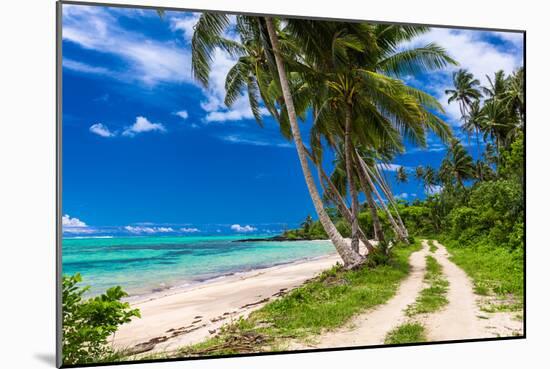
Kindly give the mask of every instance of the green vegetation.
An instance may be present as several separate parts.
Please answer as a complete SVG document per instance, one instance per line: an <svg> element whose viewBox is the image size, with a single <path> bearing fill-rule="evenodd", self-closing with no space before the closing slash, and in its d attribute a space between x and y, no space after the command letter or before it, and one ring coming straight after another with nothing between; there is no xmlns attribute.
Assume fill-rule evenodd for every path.
<svg viewBox="0 0 550 369"><path fill-rule="evenodd" d="M500 248L485 244L478 244L474 246L466 247L462 247L457 241L451 240L447 240L446 244L452 256L450 259L463 269L473 280L476 293L483 295L496 295L498 298L497 305L490 307L485 307L486 310L517 310L523 307L524 284L523 283L524 274L523 261L523 253L518 251L512 252L506 249Z"/></svg>
<svg viewBox="0 0 550 369"><path fill-rule="evenodd" d="M90 287L79 287L77 284L83 281L79 273L72 276L63 276L62 286L63 290L63 340L62 344L63 364L68 365L115 361L120 355L114 352L108 344L107 339L114 334L119 326L130 321L134 317L140 317L139 309L131 309L129 303L119 301L127 295L119 286L108 289L104 294L86 300L82 297Z"/></svg>
<svg viewBox="0 0 550 369"><path fill-rule="evenodd" d="M435 253L437 250L438 249L433 240L430 240L428 241L429 245L429 249L431 253Z"/></svg>
<svg viewBox="0 0 550 369"><path fill-rule="evenodd" d="M426 337L425 328L421 324L417 323L406 323L401 325L389 332L385 339L384 344L398 344L413 343L424 342L428 339Z"/></svg>
<svg viewBox="0 0 550 369"><path fill-rule="evenodd" d="M328 237L320 222L314 221L312 217L308 215L302 224L300 228L286 231L282 234L283 237L290 240L310 240L327 239Z"/></svg>
<svg viewBox="0 0 550 369"><path fill-rule="evenodd" d="M394 247L391 256L385 264L366 265L356 270L347 270L340 266L331 268L316 278L256 311L247 318L225 326L215 337L199 344L182 348L177 356L214 355L282 349L285 341L290 338L307 339L323 331L339 327L355 315L369 308L386 302L396 293L399 283L409 272L408 258L411 253L420 249L420 242L415 242L410 245L400 244Z"/></svg>
<svg viewBox="0 0 550 369"><path fill-rule="evenodd" d="M428 287L422 290L414 304L410 305L405 312L409 316L413 316L418 314L431 313L440 309L448 303L446 296L449 284L443 275L441 266L434 257L427 255L426 258L426 272L424 280L428 285Z"/></svg>

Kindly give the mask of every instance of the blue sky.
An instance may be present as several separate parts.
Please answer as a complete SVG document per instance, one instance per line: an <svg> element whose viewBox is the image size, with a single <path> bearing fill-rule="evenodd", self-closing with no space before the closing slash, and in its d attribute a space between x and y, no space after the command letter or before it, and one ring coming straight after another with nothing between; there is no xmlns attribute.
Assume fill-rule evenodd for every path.
<svg viewBox="0 0 550 369"><path fill-rule="evenodd" d="M295 226L308 214L315 215L303 178L293 143L283 139L275 122L265 113L265 128L260 128L253 119L245 93L230 109L223 104L225 76L234 60L219 50L215 53L209 89L205 89L192 79L190 64L190 39L199 13L170 12L162 19L152 10L63 5L63 221L66 234L196 234L277 232L286 226ZM485 75L500 69L509 72L522 65L522 34L443 29L435 28L405 47L437 42L485 84ZM420 164L438 166L446 148L430 134L426 151L409 146L407 153L397 158L386 172L395 193L407 200L424 197L422 187L413 180L406 184L394 184L394 169L400 165L412 168ZM467 140L460 132L458 105L448 105L443 91L452 85L451 77L454 67L421 76L405 78L406 82L436 96L448 111L445 118L467 145ZM308 122L303 122L302 131L307 138ZM468 149L475 155L476 149L472 142Z"/></svg>

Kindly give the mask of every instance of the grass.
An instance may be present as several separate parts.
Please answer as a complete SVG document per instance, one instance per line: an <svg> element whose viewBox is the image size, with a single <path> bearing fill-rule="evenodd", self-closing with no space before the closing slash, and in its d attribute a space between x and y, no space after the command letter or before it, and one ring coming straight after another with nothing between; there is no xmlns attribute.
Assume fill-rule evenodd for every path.
<svg viewBox="0 0 550 369"><path fill-rule="evenodd" d="M435 245L433 240L430 240L428 241L429 245L429 250L431 253L435 253L437 250L437 246Z"/></svg>
<svg viewBox="0 0 550 369"><path fill-rule="evenodd" d="M225 325L216 336L198 344L181 348L174 356L210 356L267 351L283 350L288 339L299 339L306 340L326 330L334 329L344 324L353 316L370 308L387 302L396 292L401 281L409 272L408 256L413 252L421 249L419 241L409 245L400 244L393 248L393 256L384 265L370 266L366 265L360 269L349 271L339 267L333 267L286 295L251 313L248 318Z"/></svg>
<svg viewBox="0 0 550 369"><path fill-rule="evenodd" d="M413 343L424 342L428 339L426 337L425 328L421 324L417 323L405 323L389 332L386 337L384 343L387 344L398 344Z"/></svg>
<svg viewBox="0 0 550 369"><path fill-rule="evenodd" d="M415 302L406 309L406 314L409 316L426 313L431 313L439 310L448 303L446 296L449 284L443 275L441 266L434 257L427 255L426 258L426 272L424 280L429 286L421 291Z"/></svg>
<svg viewBox="0 0 550 369"><path fill-rule="evenodd" d="M447 241L446 245L451 255L450 259L460 267L473 279L475 292L480 295L491 296L496 296L495 304L485 307L484 310L491 311L514 311L523 309L524 280L523 255L521 252L511 252L506 249L486 246L482 245L478 246L462 247L456 242L451 241Z"/></svg>

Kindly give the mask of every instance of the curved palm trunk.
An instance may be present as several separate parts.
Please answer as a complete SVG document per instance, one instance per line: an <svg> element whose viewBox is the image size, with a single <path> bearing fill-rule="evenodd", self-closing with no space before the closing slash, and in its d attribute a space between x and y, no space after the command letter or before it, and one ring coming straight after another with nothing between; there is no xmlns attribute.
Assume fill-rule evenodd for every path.
<svg viewBox="0 0 550 369"><path fill-rule="evenodd" d="M309 167L306 153L297 122L296 114L290 88L282 58L280 54L278 39L271 17L265 17L267 28L273 51L278 72L284 99L287 109L291 129L299 159L306 183L309 192L320 221L327 234L331 240L346 266L353 266L362 262L362 257L351 248L340 234L332 222L325 210L317 188L314 181Z"/></svg>
<svg viewBox="0 0 550 369"><path fill-rule="evenodd" d="M348 181L349 192L351 199L351 246L354 251L359 252L359 244L358 231L359 227L358 222L358 211L359 203L353 174L352 157L351 127L351 108L349 104L346 104L345 125L345 157L346 173Z"/></svg>
<svg viewBox="0 0 550 369"><path fill-rule="evenodd" d="M379 242L385 242L385 240L380 220L378 214L376 204L372 196L372 191L369 186L363 174L358 169L360 182L366 197L368 206L370 211L372 220L375 239Z"/></svg>
<svg viewBox="0 0 550 369"><path fill-rule="evenodd" d="M378 199L382 208L387 214L388 218L398 237L403 240L407 240L398 224L384 202L372 180L368 171L366 164L361 157L358 155L356 155L363 173L370 187Z"/></svg>
<svg viewBox="0 0 550 369"><path fill-rule="evenodd" d="M408 238L408 231L403 222L400 216L399 211L396 205L395 201L391 192L385 181L382 179L380 174L377 169L373 174L374 179L379 183L382 190L387 198L391 204L396 214L397 221L402 230L402 233ZM369 168L366 169L370 170Z"/></svg>
<svg viewBox="0 0 550 369"><path fill-rule="evenodd" d="M372 191L369 191L367 187L365 193L373 222L373 227L376 239L383 244L385 242L385 238L380 220L378 213L376 204L372 196Z"/></svg>
<svg viewBox="0 0 550 369"><path fill-rule="evenodd" d="M317 168L320 175L320 182L324 190L331 194L332 194L332 198L338 209L340 213L346 220L351 226L352 220L352 215L350 211L346 205L344 200L338 190L334 184L326 174L321 166L317 164ZM358 236L360 240L366 247L369 253L374 252L374 247L366 235L360 227L358 227ZM323 180L329 185L329 189L324 189Z"/></svg>

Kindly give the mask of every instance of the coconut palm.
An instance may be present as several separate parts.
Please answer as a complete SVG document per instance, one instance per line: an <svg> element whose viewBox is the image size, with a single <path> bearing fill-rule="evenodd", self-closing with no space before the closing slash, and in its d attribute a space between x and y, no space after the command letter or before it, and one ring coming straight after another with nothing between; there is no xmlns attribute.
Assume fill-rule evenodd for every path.
<svg viewBox="0 0 550 369"><path fill-rule="evenodd" d="M475 170L473 160L459 140L453 139L450 145L445 158L442 163L440 171L440 177L449 180L455 181L460 187L464 188L464 181L474 177Z"/></svg>
<svg viewBox="0 0 550 369"><path fill-rule="evenodd" d="M430 194L432 193L437 183L437 178L438 176L434 168L428 165L424 167L423 172L422 179L424 183L424 185L425 193Z"/></svg>
<svg viewBox="0 0 550 369"><path fill-rule="evenodd" d="M310 232L311 228L313 225L313 218L308 214L305 219L304 222L302 222L301 226L304 231L304 233L308 234Z"/></svg>
<svg viewBox="0 0 550 369"><path fill-rule="evenodd" d="M362 146L374 148L391 143L398 150L402 149L401 134L407 135L412 141L425 145L425 129L431 128L443 136L448 135L448 127L425 107L429 106L437 110L441 108L435 99L428 95L384 74L395 75L406 72L436 68L453 62L440 47L432 44L420 48L397 52L399 42L409 40L422 30L415 28L380 26L334 22L320 22L288 20L289 33L299 40L308 40L303 47L306 51L304 60L311 68L311 73L305 78L310 86L314 85L313 109L317 112L313 131L324 133L329 144L336 145L338 141L343 142L347 177L353 177L354 147ZM358 217L357 189L353 180L348 182L353 218ZM356 219L352 228L352 242L356 243ZM323 38L332 41L328 49ZM323 84L315 83L315 80L327 81Z"/></svg>
<svg viewBox="0 0 550 369"><path fill-rule="evenodd" d="M468 111L475 100L479 100L482 95L478 88L480 84L479 80L474 78L473 74L464 69L459 69L458 71L453 73L453 79L454 89L445 90L445 94L449 95L448 103L457 102L459 105L460 112L463 120L465 120Z"/></svg>
<svg viewBox="0 0 550 369"><path fill-rule="evenodd" d="M489 85L488 87L482 87L483 92L489 99L502 98L507 88L507 79L504 70L500 70L494 73L494 77L492 79L489 75L485 75Z"/></svg>
<svg viewBox="0 0 550 369"><path fill-rule="evenodd" d="M226 81L226 85L232 91L237 91L245 82L247 86L252 109L254 109L254 99L250 96L256 94L260 96L265 106L280 124L288 123L290 129L286 130L294 140L300 163L307 187L320 221L342 259L347 266L353 266L361 263L361 257L355 252L351 248L337 230L324 208L323 203L316 186L308 164L307 156L297 121L297 116L290 84L285 65L283 52L284 48L280 46L279 37L276 30L276 21L269 17L255 17L240 15L236 17L237 26L236 30L242 42L236 42L223 37L224 33L229 26L229 17L223 14L205 13L201 15L195 27L192 43L192 70L195 78L205 86L208 86L213 54L218 47L238 58L247 57L238 61L239 67L231 68L236 82ZM279 103L279 107L284 104L284 111L276 106L272 98L274 88L281 91L282 99ZM261 59L260 48L263 52L265 59ZM227 102L232 102L230 97Z"/></svg>
<svg viewBox="0 0 550 369"><path fill-rule="evenodd" d="M396 174L396 179L398 183L407 183L408 181L408 174L405 167L403 166L401 166L397 169Z"/></svg>
<svg viewBox="0 0 550 369"><path fill-rule="evenodd" d="M520 124L523 125L525 124L525 100L524 81L525 77L524 72L524 68L520 68L511 75L507 80L506 89L503 95L502 99L509 110L519 115L520 119Z"/></svg>

